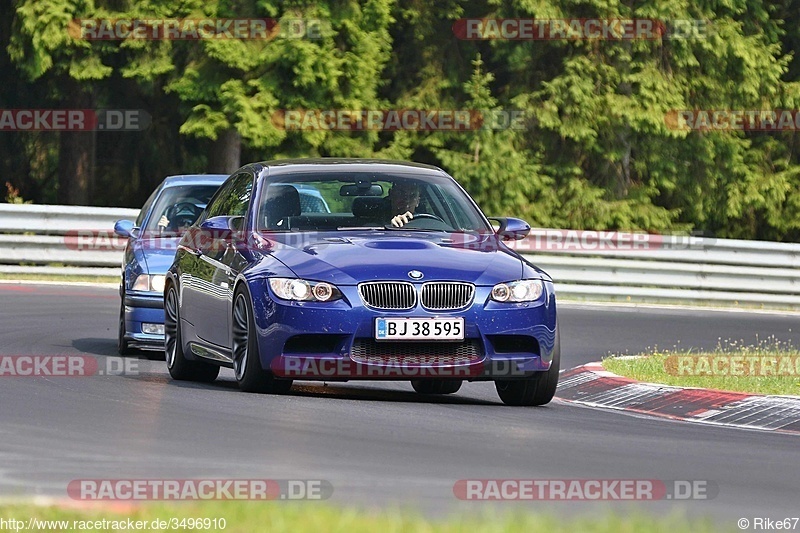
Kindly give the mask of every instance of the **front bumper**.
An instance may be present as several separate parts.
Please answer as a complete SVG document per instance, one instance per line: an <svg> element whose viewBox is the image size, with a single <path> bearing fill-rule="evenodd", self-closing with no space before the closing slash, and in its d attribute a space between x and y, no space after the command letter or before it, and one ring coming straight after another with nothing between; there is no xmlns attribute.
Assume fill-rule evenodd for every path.
<svg viewBox="0 0 800 533"><path fill-rule="evenodd" d="M124 300L125 327L126 333L125 338L133 347L148 350L164 350L164 334L144 333L142 324L157 324L164 325L163 295L148 293L126 293Z"/></svg>
<svg viewBox="0 0 800 533"><path fill-rule="evenodd" d="M551 282L545 282L545 290L541 298L535 302L515 304L500 303L489 300L490 287L476 287L473 303L467 308L456 311L428 311L420 306L408 311L381 311L368 308L363 305L356 286L339 286L344 299L328 303L292 302L278 299L267 289L264 280L250 284L262 366L285 378L336 381L355 379L375 379L402 380L431 378L460 379L472 381L522 378L550 369L555 343L556 317L555 296ZM373 341L375 318L388 316L429 317L464 317L465 340L460 349L455 348L460 343Z"/></svg>

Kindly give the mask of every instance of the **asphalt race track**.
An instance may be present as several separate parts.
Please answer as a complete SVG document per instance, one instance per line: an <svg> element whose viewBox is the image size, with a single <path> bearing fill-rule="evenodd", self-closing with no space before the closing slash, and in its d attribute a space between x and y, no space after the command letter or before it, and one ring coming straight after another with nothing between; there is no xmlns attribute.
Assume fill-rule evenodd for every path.
<svg viewBox="0 0 800 533"><path fill-rule="evenodd" d="M482 510L495 504L506 510L522 508L564 516L613 508L658 513L674 511L713 518L733 530L739 517L796 517L800 512L800 439L796 436L705 426L583 408L557 400L543 408L503 407L490 383L467 384L454 396L442 398L419 397L407 383L296 384L289 396L240 394L229 369L211 386L171 381L163 361L132 357L139 370L131 375L76 377L0 377L0 497L14 497L40 494L66 498L68 482L75 479L214 478L325 479L333 484L332 506L415 507L430 515ZM652 346L713 348L720 339L741 339L749 343L771 335L797 343L798 315L600 306L564 305L560 310L564 369L595 360L609 352L636 352ZM101 369L107 356L115 356L119 296L113 287L0 284L0 355L84 354L98 357ZM717 484L720 493L712 500L643 502L477 502L456 500L452 487L457 480L498 478L707 480Z"/></svg>

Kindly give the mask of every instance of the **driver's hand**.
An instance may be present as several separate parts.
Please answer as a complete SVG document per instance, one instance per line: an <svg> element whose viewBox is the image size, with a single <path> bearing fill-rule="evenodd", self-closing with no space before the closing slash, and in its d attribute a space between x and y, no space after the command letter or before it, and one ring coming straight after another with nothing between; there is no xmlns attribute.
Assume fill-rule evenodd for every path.
<svg viewBox="0 0 800 533"><path fill-rule="evenodd" d="M160 227L166 228L169 224L169 222L168 218L164 215L162 215L157 224Z"/></svg>
<svg viewBox="0 0 800 533"><path fill-rule="evenodd" d="M413 214L408 210L406 213L398 215L392 218L391 221L392 226L397 227L402 227L413 219Z"/></svg>

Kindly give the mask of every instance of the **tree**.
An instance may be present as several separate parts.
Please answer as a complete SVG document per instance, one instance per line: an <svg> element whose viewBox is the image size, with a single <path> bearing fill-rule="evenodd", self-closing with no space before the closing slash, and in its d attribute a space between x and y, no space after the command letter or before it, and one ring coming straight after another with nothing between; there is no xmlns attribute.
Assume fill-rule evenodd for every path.
<svg viewBox="0 0 800 533"><path fill-rule="evenodd" d="M95 13L94 3L90 0L77 2L69 0L19 0L16 5L14 22L8 52L12 61L29 81L42 80L48 87L49 102L57 102L58 106L68 109L94 109L98 100L96 82L107 78L113 70L102 62L111 47L105 43L93 43L73 37L68 30L73 19ZM58 168L58 202L66 204L89 205L95 159L95 132L64 132L59 133Z"/></svg>
<svg viewBox="0 0 800 533"><path fill-rule="evenodd" d="M369 154L377 136L366 134L367 139L323 131L286 132L274 118L276 112L286 109L359 109L376 107L381 72L388 58L391 44L388 32L391 0L371 0L360 3L323 2L304 6L271 2L239 2L234 10L230 2L220 0L211 2L196 0L185 2L176 7L172 1L151 0L138 3L124 15L131 17L157 12L171 18L250 17L272 17L283 30L269 40L241 40L153 41L125 42L125 49L130 52L130 60L122 71L123 75L143 83L155 83L178 97L185 107L186 118L180 128L181 133L212 141L208 171L232 171L237 167L242 145L258 154L255 159L313 154L356 155ZM302 20L310 34L288 34L287 29L295 26Z"/></svg>
<svg viewBox="0 0 800 533"><path fill-rule="evenodd" d="M779 22L771 18L766 3L759 0L730 4L711 0L686 4L680 2L615 4L599 1L584 2L579 13L567 2L555 2L557 16L675 20L708 20L710 32L700 38L617 41L580 40L550 44L560 51L562 70L529 91L515 86L513 101L530 112L538 125L531 138L546 157L544 164L562 188L566 186L578 192L576 208L596 205L598 217L578 221L582 226L638 228L658 231L689 226L709 230L721 236L753 235L755 227L741 227L755 210L775 212L780 192L786 190L790 174L778 171L763 158L765 152L753 149L752 135L741 132L691 132L672 130L664 119L675 109L769 109L780 104L781 80L790 58L781 51ZM522 1L510 3L510 13L538 16L537 9ZM509 48L519 43L499 43L503 56L520 60L526 56ZM540 42L527 44L531 59L541 57ZM514 70L536 67L523 60Z"/></svg>

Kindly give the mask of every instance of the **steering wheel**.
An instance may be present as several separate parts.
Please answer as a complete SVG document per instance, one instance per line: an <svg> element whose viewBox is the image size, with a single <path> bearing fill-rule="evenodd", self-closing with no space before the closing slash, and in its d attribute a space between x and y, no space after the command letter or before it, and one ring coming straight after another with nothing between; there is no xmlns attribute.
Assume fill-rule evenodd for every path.
<svg viewBox="0 0 800 533"><path fill-rule="evenodd" d="M452 231L453 228L438 216L427 213L422 213L413 215L415 216L403 227L407 227L410 229L414 229L434 231ZM434 222L425 222L425 220L430 220Z"/></svg>
<svg viewBox="0 0 800 533"><path fill-rule="evenodd" d="M420 213L418 214L413 214L413 216L412 220L423 219L425 218L432 219L439 221L446 224L444 220L440 217L436 215L425 213Z"/></svg>
<svg viewBox="0 0 800 533"><path fill-rule="evenodd" d="M184 209L192 212L195 219L199 214L199 208L194 203L190 202L179 202L170 208L169 212L172 216L167 215L167 218L172 219L175 213L177 213Z"/></svg>

